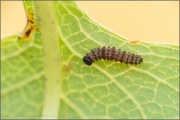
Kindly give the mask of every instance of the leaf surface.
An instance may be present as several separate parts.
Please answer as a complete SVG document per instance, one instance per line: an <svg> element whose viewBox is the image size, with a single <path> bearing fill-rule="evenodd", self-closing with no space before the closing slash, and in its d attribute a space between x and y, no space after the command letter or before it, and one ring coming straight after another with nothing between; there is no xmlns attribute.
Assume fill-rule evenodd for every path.
<svg viewBox="0 0 180 120"><path fill-rule="evenodd" d="M34 14L34 21L39 30L35 30L28 39L19 40L17 36L11 36L1 40L1 72L2 78L1 86L2 108L2 118L59 118L63 119L68 118L120 118L125 119L129 118L133 119L138 118L140 119L145 118L155 118L160 119L167 118L171 119L179 117L179 47L175 45L147 43L141 42L132 45L129 40L108 30L95 22L90 18L72 2L53 2L53 10L44 9L45 14L46 13L55 11L57 27L53 27L58 33L60 57L61 63L59 72L60 76L59 90L58 94L53 94L52 89L45 89L49 87L53 88L51 82L45 79L48 73L43 71L49 63L44 64L44 58L47 54L44 50L43 37L44 33L41 27L41 22L44 20L38 19L38 8L34 6L34 2L24 2L25 10ZM143 63L139 65L128 65L117 62L109 61L98 61L91 66L88 66L83 63L82 59L84 55L94 48L105 46L103 45L119 48L128 52L139 54L143 57ZM58 98L57 103L49 100L50 104L45 100L48 98ZM58 109L48 106L49 104L58 107ZM49 114L44 110L49 109Z"/></svg>

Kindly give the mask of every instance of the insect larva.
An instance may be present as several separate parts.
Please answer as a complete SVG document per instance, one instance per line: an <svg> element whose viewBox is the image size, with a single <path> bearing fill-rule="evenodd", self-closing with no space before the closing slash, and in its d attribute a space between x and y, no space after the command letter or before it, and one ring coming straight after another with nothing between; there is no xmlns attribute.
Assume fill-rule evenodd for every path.
<svg viewBox="0 0 180 120"><path fill-rule="evenodd" d="M109 60L120 61L122 63L124 62L126 64L132 64L130 65L134 64L136 65L141 63L142 61L143 63L143 58L139 55L131 54L129 51L128 53L125 51L120 50L122 49L117 49L114 47L110 48L112 47L107 47L103 46L105 47L99 48L99 47L92 50L91 51L90 53L86 53L86 57L85 55L83 58L84 63L90 66L93 63L98 60L104 59L105 60Z"/></svg>

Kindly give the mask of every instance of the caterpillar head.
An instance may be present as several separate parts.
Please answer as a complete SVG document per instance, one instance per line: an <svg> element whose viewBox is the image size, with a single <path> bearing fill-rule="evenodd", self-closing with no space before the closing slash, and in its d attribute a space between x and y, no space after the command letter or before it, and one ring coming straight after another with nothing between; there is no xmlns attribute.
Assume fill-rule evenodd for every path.
<svg viewBox="0 0 180 120"><path fill-rule="evenodd" d="M83 58L84 63L90 66L93 62L93 61L90 57L86 56L84 57Z"/></svg>

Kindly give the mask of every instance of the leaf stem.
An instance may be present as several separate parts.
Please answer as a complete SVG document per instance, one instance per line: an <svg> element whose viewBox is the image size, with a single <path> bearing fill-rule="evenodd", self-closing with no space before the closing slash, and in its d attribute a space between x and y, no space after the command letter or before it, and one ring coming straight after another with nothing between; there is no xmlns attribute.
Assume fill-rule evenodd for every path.
<svg viewBox="0 0 180 120"><path fill-rule="evenodd" d="M46 81L45 86L45 98L43 111L42 116L43 119L57 119L58 117L58 111L60 102L59 98L60 94L60 77L61 73L60 64L60 49L58 35L57 26L58 26L56 22L57 21L55 13L55 9L54 5L52 1L48 1L44 2L40 1L35 1L37 2L34 2L36 14L37 14L38 20L40 24L40 29L42 36L43 47L44 53L45 76Z"/></svg>

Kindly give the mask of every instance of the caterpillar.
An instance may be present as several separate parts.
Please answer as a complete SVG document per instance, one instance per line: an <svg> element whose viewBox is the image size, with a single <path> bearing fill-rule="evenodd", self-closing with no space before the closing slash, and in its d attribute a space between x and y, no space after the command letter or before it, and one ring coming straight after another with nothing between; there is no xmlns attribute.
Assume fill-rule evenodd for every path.
<svg viewBox="0 0 180 120"><path fill-rule="evenodd" d="M122 49L117 49L114 47L110 48L112 47L105 47L105 46L101 48L97 47L99 48L94 48L90 53L86 53L86 56L83 57L83 61L85 64L90 66L93 63L98 60L104 59L105 60L109 60L120 61L122 63L124 62L126 64L132 64L130 65L134 64L136 65L141 63L142 61L143 63L143 58L139 55L131 54L129 51L128 53L125 51L120 50Z"/></svg>

